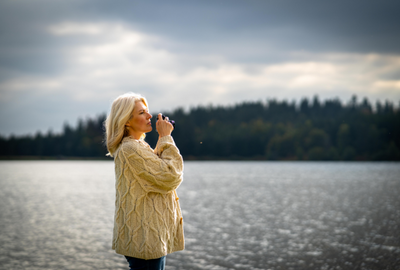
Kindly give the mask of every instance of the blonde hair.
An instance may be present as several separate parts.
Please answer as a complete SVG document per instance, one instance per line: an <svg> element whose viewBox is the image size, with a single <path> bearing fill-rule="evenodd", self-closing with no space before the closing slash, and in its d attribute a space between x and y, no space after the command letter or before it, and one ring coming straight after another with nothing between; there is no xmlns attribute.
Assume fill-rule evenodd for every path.
<svg viewBox="0 0 400 270"><path fill-rule="evenodd" d="M129 135L125 126L131 117L137 101L142 101L148 108L147 101L144 96L130 92L117 97L112 104L110 113L105 121L106 141L106 145L109 152L110 153L106 154L112 157L115 152L120 144L123 138ZM141 138L142 140L146 137L144 133Z"/></svg>

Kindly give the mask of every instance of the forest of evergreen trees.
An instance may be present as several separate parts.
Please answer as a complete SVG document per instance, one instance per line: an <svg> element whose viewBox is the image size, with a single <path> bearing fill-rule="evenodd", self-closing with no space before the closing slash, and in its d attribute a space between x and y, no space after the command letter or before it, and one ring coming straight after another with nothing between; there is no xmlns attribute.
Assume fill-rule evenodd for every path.
<svg viewBox="0 0 400 270"><path fill-rule="evenodd" d="M400 160L400 108L389 101L383 103L377 102L373 107L366 98L359 102L355 96L346 105L337 99L321 101L316 96L311 100L304 98L300 103L273 100L254 102L245 102L231 106L199 106L186 111L180 108L170 112L162 112L178 123L172 135L184 159L202 159L297 160L360 160L389 161ZM104 133L103 123L107 115L103 114L94 119L79 120L75 128L65 124L61 134L54 134L50 131L46 134L38 133L34 136L27 136L0 138L0 159L27 158L105 158ZM153 123L153 131L147 134L146 141L154 148L158 136ZM152 112L154 116L159 112Z"/></svg>

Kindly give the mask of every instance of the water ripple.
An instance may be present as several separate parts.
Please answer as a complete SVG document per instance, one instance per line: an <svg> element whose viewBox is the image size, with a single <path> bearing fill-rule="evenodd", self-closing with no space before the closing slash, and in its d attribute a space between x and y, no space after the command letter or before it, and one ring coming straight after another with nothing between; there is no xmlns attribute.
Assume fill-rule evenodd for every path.
<svg viewBox="0 0 400 270"><path fill-rule="evenodd" d="M249 162L186 162L184 182L178 189L185 222L186 250L167 256L167 270L232 269L400 269L400 198L400 168L399 163ZM114 186L113 163L102 161L1 161L0 166L0 269L128 269L123 257L111 250L111 243L114 207Z"/></svg>

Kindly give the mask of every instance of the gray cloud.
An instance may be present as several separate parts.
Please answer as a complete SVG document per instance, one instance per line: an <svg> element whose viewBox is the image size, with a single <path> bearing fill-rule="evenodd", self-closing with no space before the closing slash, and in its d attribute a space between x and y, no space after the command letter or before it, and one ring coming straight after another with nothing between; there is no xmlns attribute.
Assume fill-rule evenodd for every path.
<svg viewBox="0 0 400 270"><path fill-rule="evenodd" d="M184 5L179 1L173 6L169 2L161 5L157 12L141 13L143 16L135 16L135 20L143 23L145 31L154 31L159 34L166 33L177 41L184 37L186 42L207 43L217 43L221 42L225 45L230 43L235 44L231 41L252 43L254 47L269 45L285 49L329 51L386 52L398 52L400 39L397 30L400 24L396 10L400 8L400 3L395 1L378 2L374 1L315 1L228 1L199 1ZM142 10L153 10L150 3ZM147 23L151 21L156 23Z"/></svg>

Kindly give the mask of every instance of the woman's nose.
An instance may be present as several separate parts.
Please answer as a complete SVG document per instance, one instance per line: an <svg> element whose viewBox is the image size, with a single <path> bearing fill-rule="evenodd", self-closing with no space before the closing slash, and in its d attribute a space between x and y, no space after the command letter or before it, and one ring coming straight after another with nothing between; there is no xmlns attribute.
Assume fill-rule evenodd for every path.
<svg viewBox="0 0 400 270"><path fill-rule="evenodd" d="M152 116L149 112L148 115L150 120L152 117Z"/></svg>

